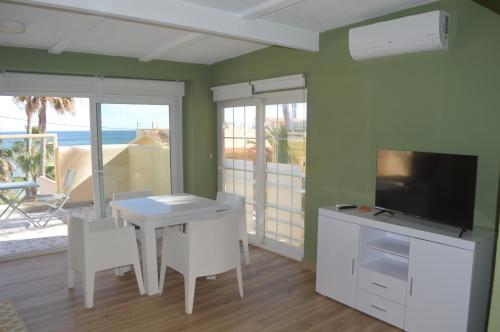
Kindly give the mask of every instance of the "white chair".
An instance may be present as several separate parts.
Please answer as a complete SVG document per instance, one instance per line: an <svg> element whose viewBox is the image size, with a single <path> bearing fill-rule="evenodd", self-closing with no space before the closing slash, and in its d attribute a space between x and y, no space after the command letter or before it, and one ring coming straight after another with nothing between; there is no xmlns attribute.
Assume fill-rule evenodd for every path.
<svg viewBox="0 0 500 332"><path fill-rule="evenodd" d="M149 197L153 195L152 191L145 190L143 191L125 192L117 193L113 194L112 197L113 201ZM119 213L115 208L112 208L112 215L115 221L116 227L123 227L127 226L127 221L122 218ZM126 272L130 271L130 267L125 267L121 268L115 269L115 276L123 276ZM140 233L136 230L136 236L137 241L140 241ZM135 230L137 227L134 226Z"/></svg>
<svg viewBox="0 0 500 332"><path fill-rule="evenodd" d="M234 213L238 214L239 218L239 238L242 242L246 266L250 263L248 240L247 223L245 204L245 198L239 195L231 193L222 192L218 192L216 197L217 202L229 205L230 207L229 213Z"/></svg>
<svg viewBox="0 0 500 332"><path fill-rule="evenodd" d="M144 295L144 289L137 245L135 237L135 232L133 227L126 227L116 228L113 220L109 219L100 221L91 222L71 215L68 219L68 247L67 256L68 278L68 288L74 288L74 282L75 272L80 272L82 276L85 308L93 308L94 281L96 272L128 265L133 265L139 289L140 294Z"/></svg>
<svg viewBox="0 0 500 332"><path fill-rule="evenodd" d="M152 191L146 190L144 191L127 192L115 193L112 197L113 201L129 199L141 198L153 196L153 195ZM115 220L116 226L118 227L125 226L127 225L126 221L121 218L118 211L117 211L113 208L112 210L112 214Z"/></svg>
<svg viewBox="0 0 500 332"><path fill-rule="evenodd" d="M35 197L35 201L43 203L48 206L48 210L38 219L36 221L40 226L44 227L49 223L52 218L57 217L57 212L64 211L63 208L65 204L70 198L70 194L73 188L76 176L76 171L69 169L66 172L62 188L62 193L56 194L37 194Z"/></svg>
<svg viewBox="0 0 500 332"><path fill-rule="evenodd" d="M237 270L237 278L240 296L243 297L243 292L239 243L239 233L237 215L232 215L226 215L216 219L195 221L186 224L186 233L168 228L164 228L160 274L159 292L162 293L164 285L167 266L183 274L185 287L185 310L187 314L192 314L196 277L210 276L222 273L233 269Z"/></svg>

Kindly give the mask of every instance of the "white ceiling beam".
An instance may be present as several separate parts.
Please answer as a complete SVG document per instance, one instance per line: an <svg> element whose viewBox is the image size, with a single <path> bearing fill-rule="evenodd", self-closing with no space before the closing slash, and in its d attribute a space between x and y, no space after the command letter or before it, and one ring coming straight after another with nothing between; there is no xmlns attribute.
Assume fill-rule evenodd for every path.
<svg viewBox="0 0 500 332"><path fill-rule="evenodd" d="M239 17L250 20L254 20L261 17L266 15L280 10L296 4L306 0L268 0L243 12L239 14Z"/></svg>
<svg viewBox="0 0 500 332"><path fill-rule="evenodd" d="M173 28L215 35L242 40L271 45L275 45L309 51L319 51L319 33L317 32L264 20L249 20L240 18L237 14L226 11L210 8L179 0L144 0L140 1L134 0L108 0L92 1L70 0L16 0L19 2L92 14L131 20L145 23L156 24Z"/></svg>
<svg viewBox="0 0 500 332"><path fill-rule="evenodd" d="M100 24L104 19L103 17L99 17L86 15L80 17L77 20L60 40L48 50L49 53L54 54L60 54L70 46L79 40L85 35Z"/></svg>
<svg viewBox="0 0 500 332"><path fill-rule="evenodd" d="M168 42L161 46L153 50L147 54L138 59L143 62L148 62L154 59L156 59L167 54L172 51L177 50L203 40L210 37L209 35L205 35L197 33L190 33L186 35L173 41Z"/></svg>

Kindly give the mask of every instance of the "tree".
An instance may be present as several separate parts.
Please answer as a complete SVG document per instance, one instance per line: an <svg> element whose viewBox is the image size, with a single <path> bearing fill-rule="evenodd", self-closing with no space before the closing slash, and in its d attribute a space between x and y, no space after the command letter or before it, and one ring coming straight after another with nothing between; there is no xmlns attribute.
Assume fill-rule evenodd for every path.
<svg viewBox="0 0 500 332"><path fill-rule="evenodd" d="M39 101L39 97L19 96L14 96L13 100L19 108L24 110L27 118L26 131L27 134L31 134L32 130L32 116L37 112ZM26 152L30 153L32 145L29 137L26 141Z"/></svg>
<svg viewBox="0 0 500 332"><path fill-rule="evenodd" d="M288 142L288 137L286 128L283 124L278 127L266 127L266 133L267 131L266 137L273 149L273 151L276 151L276 158L275 162L280 163L289 163L291 159L290 156L290 148Z"/></svg>
<svg viewBox="0 0 500 332"><path fill-rule="evenodd" d="M16 97L13 97L17 105L24 108L27 118L27 133L31 134L31 117L36 113L38 116L38 134L47 134L47 117L46 115L47 105L50 105L56 112L61 114L66 113L74 113L74 108L73 99L69 97L51 97L43 96L39 97L20 96ZM39 170L40 170L39 175L44 176L46 172L47 156L46 157L47 145L46 138L42 138L41 141L39 163L40 163ZM29 138L27 144L27 149L28 155L32 155L31 152L32 145Z"/></svg>
<svg viewBox="0 0 500 332"><path fill-rule="evenodd" d="M11 181L15 168L12 162L13 154L11 149L0 148L0 182L7 182Z"/></svg>
<svg viewBox="0 0 500 332"><path fill-rule="evenodd" d="M47 104L50 104L56 112L61 114L66 113L74 114L74 108L73 99L69 97L40 97L40 105L37 112L38 114L38 129L40 134L46 134L47 119L46 114ZM40 175L45 177L46 169L46 156L47 146L46 139L42 137L41 149L40 153L42 157L40 159Z"/></svg>

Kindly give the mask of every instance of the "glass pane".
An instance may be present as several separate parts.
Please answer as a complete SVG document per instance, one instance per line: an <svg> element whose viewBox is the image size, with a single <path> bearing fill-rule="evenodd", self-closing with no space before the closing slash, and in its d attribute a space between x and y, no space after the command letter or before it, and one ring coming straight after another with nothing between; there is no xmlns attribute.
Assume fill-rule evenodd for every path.
<svg viewBox="0 0 500 332"><path fill-rule="evenodd" d="M245 181L246 185L245 192L246 201L249 202L253 202L254 200L254 177L253 172L245 172Z"/></svg>
<svg viewBox="0 0 500 332"><path fill-rule="evenodd" d="M224 143L223 158L226 160L231 160L231 166L229 167L232 167L232 159L234 159L234 139L232 138L224 138Z"/></svg>
<svg viewBox="0 0 500 332"><path fill-rule="evenodd" d="M277 179L277 175L272 173L268 173L267 175L266 196L266 204L270 204L276 206L278 203L278 192Z"/></svg>
<svg viewBox="0 0 500 332"><path fill-rule="evenodd" d="M299 247L303 247L304 239L304 225L303 216L300 214L292 214L292 231L291 238L292 236L291 242L292 246Z"/></svg>
<svg viewBox="0 0 500 332"><path fill-rule="evenodd" d="M256 233L256 217L255 212L254 205L250 204L246 204L247 220L247 233L255 235Z"/></svg>
<svg viewBox="0 0 500 332"><path fill-rule="evenodd" d="M255 139L256 137L256 107L254 106L247 106L245 109L245 137L247 138L251 138Z"/></svg>
<svg viewBox="0 0 500 332"><path fill-rule="evenodd" d="M233 193L234 191L233 178L234 180L234 173L233 169L224 169L224 182L223 180L224 186L224 192L228 192Z"/></svg>
<svg viewBox="0 0 500 332"><path fill-rule="evenodd" d="M165 105L106 104L101 104L101 120L102 158L104 174L104 197L105 203L112 199L114 193L146 190L152 191L154 195L171 194L170 160L170 149L169 106ZM108 210L105 215L110 215Z"/></svg>
<svg viewBox="0 0 500 332"><path fill-rule="evenodd" d="M244 159L250 161L255 161L256 159L256 143L255 139L246 139L244 142ZM253 166L253 163L249 163L250 166Z"/></svg>
<svg viewBox="0 0 500 332"><path fill-rule="evenodd" d="M278 186L279 190L278 197L278 206L283 209L287 209L290 210L292 206L292 180L291 182L292 177L285 173L283 170L284 167L280 167L281 169L281 174L277 176L278 178ZM284 173L286 175L280 175ZM288 166L290 165L285 165Z"/></svg>
<svg viewBox="0 0 500 332"><path fill-rule="evenodd" d="M278 210L278 233L277 240L280 242L290 244L291 226L290 227L291 221L291 213L287 211Z"/></svg>
<svg viewBox="0 0 500 332"><path fill-rule="evenodd" d="M245 172L243 171L238 170L234 170L234 190L233 192L244 197L245 195Z"/></svg>
<svg viewBox="0 0 500 332"><path fill-rule="evenodd" d="M276 234L277 232L277 210L273 208L267 207L266 210L265 234L265 237L271 239L276 240L277 238Z"/></svg>
<svg viewBox="0 0 500 332"><path fill-rule="evenodd" d="M223 123L224 133L224 137L233 137L233 126L234 128L233 121L233 108L225 108L224 111L224 119Z"/></svg>

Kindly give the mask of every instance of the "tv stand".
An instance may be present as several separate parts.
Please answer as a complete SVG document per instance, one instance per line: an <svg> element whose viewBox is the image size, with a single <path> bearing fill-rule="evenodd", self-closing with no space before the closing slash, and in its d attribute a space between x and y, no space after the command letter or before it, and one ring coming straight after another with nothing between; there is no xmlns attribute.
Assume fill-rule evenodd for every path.
<svg viewBox="0 0 500 332"><path fill-rule="evenodd" d="M370 213L364 213L358 210L335 211L335 207L319 208L316 286L316 292L407 331L472 332L485 331L491 280L491 265L494 248L495 232L478 228L457 237L457 227L424 222L415 218L397 214L392 217L375 217Z"/></svg>
<svg viewBox="0 0 500 332"><path fill-rule="evenodd" d="M378 211L377 212L373 214L373 216L377 216L381 214L386 213L391 214L389 215L394 216L394 213L391 211L386 209L376 208L380 210Z"/></svg>

